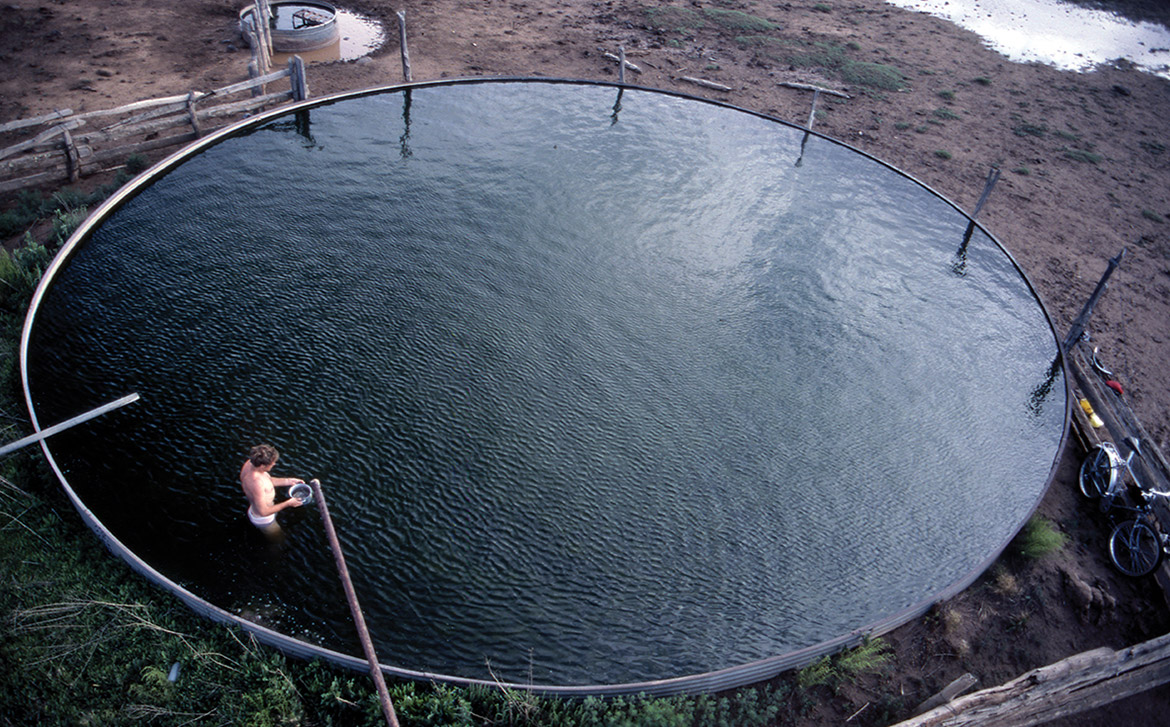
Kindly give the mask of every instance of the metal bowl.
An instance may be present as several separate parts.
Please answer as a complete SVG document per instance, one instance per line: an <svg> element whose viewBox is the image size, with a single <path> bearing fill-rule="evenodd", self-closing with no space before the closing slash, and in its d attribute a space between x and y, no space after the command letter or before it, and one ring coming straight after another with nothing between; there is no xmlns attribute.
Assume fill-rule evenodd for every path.
<svg viewBox="0 0 1170 727"><path fill-rule="evenodd" d="M309 504L312 502L313 494L311 487L305 483L299 483L291 486L289 493L290 497L299 499L305 504Z"/></svg>

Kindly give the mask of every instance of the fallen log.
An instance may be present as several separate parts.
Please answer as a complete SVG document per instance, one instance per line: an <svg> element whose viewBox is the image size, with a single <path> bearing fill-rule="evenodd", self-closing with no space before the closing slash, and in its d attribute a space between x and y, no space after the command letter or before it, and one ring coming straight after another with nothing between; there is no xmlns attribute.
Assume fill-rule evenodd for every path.
<svg viewBox="0 0 1170 727"><path fill-rule="evenodd" d="M900 723L897 727L1030 727L1099 707L1170 682L1170 633L1117 652L1105 647L1072 656L1053 664L1030 671L1003 685L975 692Z"/></svg>

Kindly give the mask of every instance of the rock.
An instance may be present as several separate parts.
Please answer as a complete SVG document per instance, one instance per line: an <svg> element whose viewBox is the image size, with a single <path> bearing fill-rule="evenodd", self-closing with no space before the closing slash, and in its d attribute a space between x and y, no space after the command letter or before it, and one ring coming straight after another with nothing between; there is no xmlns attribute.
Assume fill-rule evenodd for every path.
<svg viewBox="0 0 1170 727"><path fill-rule="evenodd" d="M1066 570L1062 570L1064 578L1065 590L1070 600L1076 609L1078 616L1083 623L1099 623L1103 621L1115 620L1116 616L1117 603L1116 598L1102 589L1089 584L1076 574Z"/></svg>
<svg viewBox="0 0 1170 727"><path fill-rule="evenodd" d="M1085 621L1094 599L1093 588L1078 576L1067 571L1063 571L1065 590L1070 600L1076 609L1082 621Z"/></svg>

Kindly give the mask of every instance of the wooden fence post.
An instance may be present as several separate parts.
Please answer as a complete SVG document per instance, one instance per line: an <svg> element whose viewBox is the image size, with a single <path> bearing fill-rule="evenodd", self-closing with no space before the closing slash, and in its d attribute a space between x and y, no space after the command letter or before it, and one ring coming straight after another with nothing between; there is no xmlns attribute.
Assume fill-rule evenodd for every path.
<svg viewBox="0 0 1170 727"><path fill-rule="evenodd" d="M294 101L305 101L309 96L308 85L305 64L302 58L298 55L294 55L289 61L290 85Z"/></svg>
<svg viewBox="0 0 1170 727"><path fill-rule="evenodd" d="M197 98L194 91L190 91L187 97L186 106L190 124L197 138L201 136L201 131L199 126L197 114L195 106Z"/></svg>
<svg viewBox="0 0 1170 727"><path fill-rule="evenodd" d="M65 153L68 178L71 183L77 182L80 175L80 155L69 130L66 129L62 132L63 136L63 145Z"/></svg>
<svg viewBox="0 0 1170 727"><path fill-rule="evenodd" d="M397 15L399 23L399 34L403 75L405 82L412 82L412 77L408 47L407 43L406 22L405 11L398 11Z"/></svg>

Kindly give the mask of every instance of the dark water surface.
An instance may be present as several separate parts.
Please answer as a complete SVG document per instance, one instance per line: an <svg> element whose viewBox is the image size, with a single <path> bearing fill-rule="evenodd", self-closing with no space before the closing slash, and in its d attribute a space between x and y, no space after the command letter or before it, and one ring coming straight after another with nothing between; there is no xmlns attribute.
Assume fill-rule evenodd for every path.
<svg viewBox="0 0 1170 727"><path fill-rule="evenodd" d="M1057 349L1044 312L1006 254L978 228L959 260L967 218L916 182L842 145L740 111L649 91L618 91L604 86L513 82L426 87L347 99L261 125L195 155L124 205L93 233L49 289L31 336L30 383L39 418L46 425L135 390L141 402L54 438L51 451L80 497L125 544L170 577L215 603L312 642L360 654L315 509L285 511L285 544L269 547L246 521L237 474L248 447L268 440L284 453L276 474L321 478L382 662L411 669L550 684L616 683L708 672L810 646L886 617L968 576L1018 529L1042 493L1063 431L1064 383L1047 377Z"/></svg>

